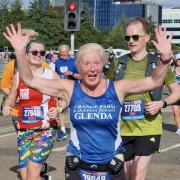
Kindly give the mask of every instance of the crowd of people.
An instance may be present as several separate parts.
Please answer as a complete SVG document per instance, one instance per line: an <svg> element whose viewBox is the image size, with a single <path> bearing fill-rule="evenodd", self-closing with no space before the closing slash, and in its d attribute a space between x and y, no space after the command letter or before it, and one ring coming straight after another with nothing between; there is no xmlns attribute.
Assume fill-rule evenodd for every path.
<svg viewBox="0 0 180 180"><path fill-rule="evenodd" d="M69 46L65 44L59 45L59 53L53 52L50 59L49 68L43 65L45 57L45 45L28 33L24 33L19 23L16 28L12 24L6 27L6 32L3 33L6 39L10 42L16 53L16 60L11 70L11 76L9 79L9 86L3 84L4 92L8 96L3 111L4 116L11 115L18 135L17 140L19 163L21 178L25 180L31 179L36 180L40 180L41 173L43 165L48 157L56 140L60 141L67 138L65 126L65 110L69 112L70 126L70 138L67 148L67 152L65 164L65 179L70 180L86 179L86 177L94 177L102 179L123 180L145 180L153 154L159 150L162 131L162 117L160 110L168 105L173 105L177 129L176 133L180 132L179 105L180 94L179 79L180 72L179 65L179 60L175 61L172 52L171 43L172 35L167 37L166 30L160 26L155 29L156 39L151 41L161 57L153 56L147 51L147 45L150 41L150 34L147 21L142 18L136 17L127 22L125 38L131 53L124 56L117 63L112 59L104 73L104 66L108 63L106 54L102 46L96 43L89 43L80 47L75 59L69 56ZM166 99L161 100L162 91L164 85L169 87L171 93ZM174 69L171 71L170 64L174 63ZM13 108L17 109L16 114L13 114ZM57 133L58 123L61 131Z"/></svg>

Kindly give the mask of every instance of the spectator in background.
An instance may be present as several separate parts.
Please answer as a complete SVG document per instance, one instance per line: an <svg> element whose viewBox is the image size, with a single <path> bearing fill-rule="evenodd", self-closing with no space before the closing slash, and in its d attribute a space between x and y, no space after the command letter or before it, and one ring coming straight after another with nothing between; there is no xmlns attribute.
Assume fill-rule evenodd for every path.
<svg viewBox="0 0 180 180"><path fill-rule="evenodd" d="M175 103L176 104L172 106L174 114L174 118L176 123L177 128L176 133L178 135L180 135L180 99L179 101ZM176 81L180 86L180 53L179 53L175 55L176 60L175 62L175 66L174 64L173 70L175 74L176 80Z"/></svg>
<svg viewBox="0 0 180 180"><path fill-rule="evenodd" d="M54 72L55 70L55 63L56 61L59 57L59 53L55 52L54 51L51 58L51 63L50 61L49 66Z"/></svg>
<svg viewBox="0 0 180 180"><path fill-rule="evenodd" d="M55 63L55 70L60 77L62 78L74 80L76 79L80 79L80 76L76 67L75 63L75 59L70 57L69 53L70 49L68 45L64 44L59 46L59 51L60 57ZM65 126L65 115L66 111L63 111L61 114L60 119L60 123L61 131L58 135L57 133L57 138L56 138L58 141L65 140L67 137Z"/></svg>
<svg viewBox="0 0 180 180"><path fill-rule="evenodd" d="M3 56L3 64L7 64L9 61L9 53L7 52L5 52Z"/></svg>

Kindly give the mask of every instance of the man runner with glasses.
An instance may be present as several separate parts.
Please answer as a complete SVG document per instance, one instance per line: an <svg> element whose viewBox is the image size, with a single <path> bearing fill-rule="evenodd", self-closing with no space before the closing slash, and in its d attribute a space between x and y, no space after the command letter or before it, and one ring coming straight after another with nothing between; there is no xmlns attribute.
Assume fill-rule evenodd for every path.
<svg viewBox="0 0 180 180"><path fill-rule="evenodd" d="M149 168L153 153L159 150L161 134L162 134L162 117L159 109L166 106L166 102L159 99L155 101L152 101L153 99L150 93L145 93L133 95L127 97L122 111L121 132L123 143L126 149L125 156L125 164L126 180L144 180L146 176L147 172ZM128 44L129 50L132 52L126 56L126 61L127 61L123 76L118 78L117 72L121 71L119 64L115 67L114 71L114 75L113 79L130 79L141 78L145 76L147 67L149 62L149 54L147 50L147 44L150 40L149 23L143 19L139 17L135 17L128 22L126 28L126 34L124 37ZM178 85L175 81L175 77L171 71L169 71L166 77L165 81L165 85L169 87L171 91L175 91L178 87ZM150 68L156 68L156 63L154 63L154 67ZM147 108L144 112L145 107L145 103ZM168 59L167 63L170 61ZM113 70L110 68L111 72Z"/></svg>

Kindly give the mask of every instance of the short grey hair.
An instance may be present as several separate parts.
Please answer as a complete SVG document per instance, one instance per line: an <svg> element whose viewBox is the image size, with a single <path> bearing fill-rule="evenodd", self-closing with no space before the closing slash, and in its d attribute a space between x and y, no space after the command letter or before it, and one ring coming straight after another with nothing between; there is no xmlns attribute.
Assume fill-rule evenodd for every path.
<svg viewBox="0 0 180 180"><path fill-rule="evenodd" d="M84 55L88 53L94 52L94 51L98 52L104 65L107 64L108 61L107 60L105 52L103 47L100 45L96 43L88 43L80 47L79 51L78 51L76 56L77 58L76 63L77 67L78 65L81 61Z"/></svg>

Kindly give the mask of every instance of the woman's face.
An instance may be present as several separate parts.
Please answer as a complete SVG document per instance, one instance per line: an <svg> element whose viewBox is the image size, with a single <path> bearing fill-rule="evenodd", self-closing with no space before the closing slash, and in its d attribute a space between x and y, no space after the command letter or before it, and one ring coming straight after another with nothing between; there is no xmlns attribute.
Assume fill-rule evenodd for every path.
<svg viewBox="0 0 180 180"><path fill-rule="evenodd" d="M31 65L42 65L43 59L44 61L45 53L44 45L39 43L32 43L29 50L28 49L27 55L29 62Z"/></svg>
<svg viewBox="0 0 180 180"><path fill-rule="evenodd" d="M85 56L84 54L78 64L79 71L82 77L82 80L86 85L90 87L94 87L97 86L100 81L102 76L103 66L103 62L101 57L97 51L92 52L86 53Z"/></svg>

